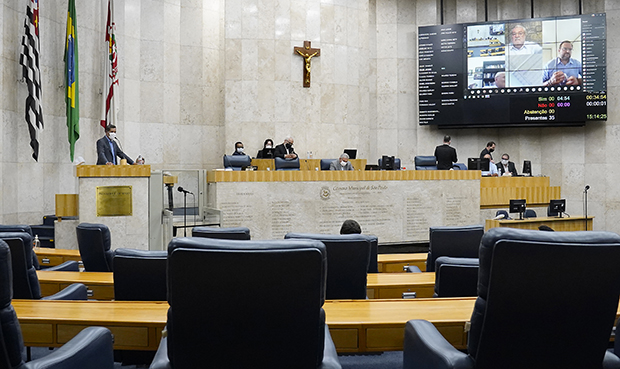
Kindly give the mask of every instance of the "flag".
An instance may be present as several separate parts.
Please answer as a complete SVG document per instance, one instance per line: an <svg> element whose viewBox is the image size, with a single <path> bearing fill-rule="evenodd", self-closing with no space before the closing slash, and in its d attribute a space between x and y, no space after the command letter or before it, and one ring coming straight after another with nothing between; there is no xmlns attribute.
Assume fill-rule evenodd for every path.
<svg viewBox="0 0 620 369"><path fill-rule="evenodd" d="M39 34L39 13L38 0L28 0L28 4L26 10L26 17L24 23L24 35L22 39L22 44L23 48L20 57L20 63L23 67L23 78L27 85L28 91L28 95L25 106L25 119L28 125L30 136L30 145L33 151L32 157L38 162L39 143L38 138L39 130L43 129L43 117L41 103L41 82L39 64L39 53L40 49Z"/></svg>
<svg viewBox="0 0 620 369"><path fill-rule="evenodd" d="M115 34L116 26L114 20L114 5L113 0L108 0L108 8L106 26L105 36L106 52L103 85L103 89L102 114L100 123L103 128L111 124L116 125L117 121L117 99L116 86L118 86L118 70L117 47Z"/></svg>
<svg viewBox="0 0 620 369"><path fill-rule="evenodd" d="M79 100L78 67L78 51L77 28L75 5L75 0L69 0L66 39L64 60L65 62L65 88L66 110L68 133L68 140L70 144L70 156L72 162L74 159L75 142L79 139Z"/></svg>

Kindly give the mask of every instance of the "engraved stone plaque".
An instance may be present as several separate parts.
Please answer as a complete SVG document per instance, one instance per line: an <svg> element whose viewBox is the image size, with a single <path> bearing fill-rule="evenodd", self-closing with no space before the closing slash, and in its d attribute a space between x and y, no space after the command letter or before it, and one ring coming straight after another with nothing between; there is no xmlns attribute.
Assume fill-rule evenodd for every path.
<svg viewBox="0 0 620 369"><path fill-rule="evenodd" d="M132 216L132 186L96 186L96 208L97 216Z"/></svg>

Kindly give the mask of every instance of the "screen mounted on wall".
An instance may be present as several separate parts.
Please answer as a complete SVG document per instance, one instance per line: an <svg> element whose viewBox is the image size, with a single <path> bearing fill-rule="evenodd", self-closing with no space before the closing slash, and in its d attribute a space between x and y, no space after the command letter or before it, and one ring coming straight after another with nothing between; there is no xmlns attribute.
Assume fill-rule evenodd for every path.
<svg viewBox="0 0 620 369"><path fill-rule="evenodd" d="M419 124L452 127L581 125L590 120L607 120L606 77L606 18L604 13L586 15L420 27L418 35L419 79Z"/></svg>

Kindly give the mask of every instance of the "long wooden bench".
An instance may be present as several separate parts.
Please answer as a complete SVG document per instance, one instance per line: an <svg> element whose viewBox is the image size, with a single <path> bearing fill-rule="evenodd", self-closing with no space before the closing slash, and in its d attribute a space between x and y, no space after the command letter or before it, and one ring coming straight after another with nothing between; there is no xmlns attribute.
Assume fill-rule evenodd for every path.
<svg viewBox="0 0 620 369"><path fill-rule="evenodd" d="M435 273L375 273L373 274L368 274L367 285L367 291L368 297L372 299L401 298L403 292L416 292L418 297L432 297L434 290ZM84 283L88 288L90 298L98 300L110 300L114 299L114 287L113 274L104 272L69 272L47 271L40 270L37 274L41 288L42 296L49 296L60 291L67 286L73 283Z"/></svg>

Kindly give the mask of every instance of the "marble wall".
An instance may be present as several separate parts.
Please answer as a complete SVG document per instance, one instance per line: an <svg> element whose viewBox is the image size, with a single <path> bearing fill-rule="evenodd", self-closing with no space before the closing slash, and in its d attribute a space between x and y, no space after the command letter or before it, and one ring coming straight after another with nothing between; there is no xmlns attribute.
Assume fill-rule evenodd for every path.
<svg viewBox="0 0 620 369"><path fill-rule="evenodd" d="M407 167L416 155L430 154L445 134L450 134L461 159L477 155L489 139L498 142L498 152L509 152L516 163L531 159L535 174L550 175L552 185L560 185L570 213L581 214L583 186L590 184L589 214L597 216L593 227L620 232L620 191L615 184L620 180L613 153L620 142L617 66L608 66L608 122L592 122L581 128L479 129L445 131L417 125L417 27L425 25L503 19L599 12L607 12L608 34L616 34L620 17L620 3L609 0L536 0L532 3L507 0L443 0L416 0L116 0L116 15L120 60L120 87L119 136L127 153L133 157L142 154L155 169L172 168L188 169L221 167L221 154L232 152L234 141L242 140L250 154L254 154L267 136L279 143L288 134L295 136L297 152L313 151L315 157L336 157L343 147L358 147L360 156L373 162L382 154L398 155ZM0 10L0 85L2 97L0 101L0 223L39 223L42 215L54 211L54 193L77 193L77 182L69 156L66 137L62 58L67 0L47 0L41 3L41 37L45 131L41 132L41 150L39 163L32 161L27 130L23 117L26 86L20 82L18 62L25 4L22 0L2 0ZM77 2L80 72L81 136L75 151L89 163L95 163L95 142L103 133L98 124L101 109L102 47L105 1ZM305 39L321 49L321 56L312 60L312 88L301 88L303 59L293 54L293 46L302 46ZM619 40L608 38L609 61L620 53Z"/></svg>

